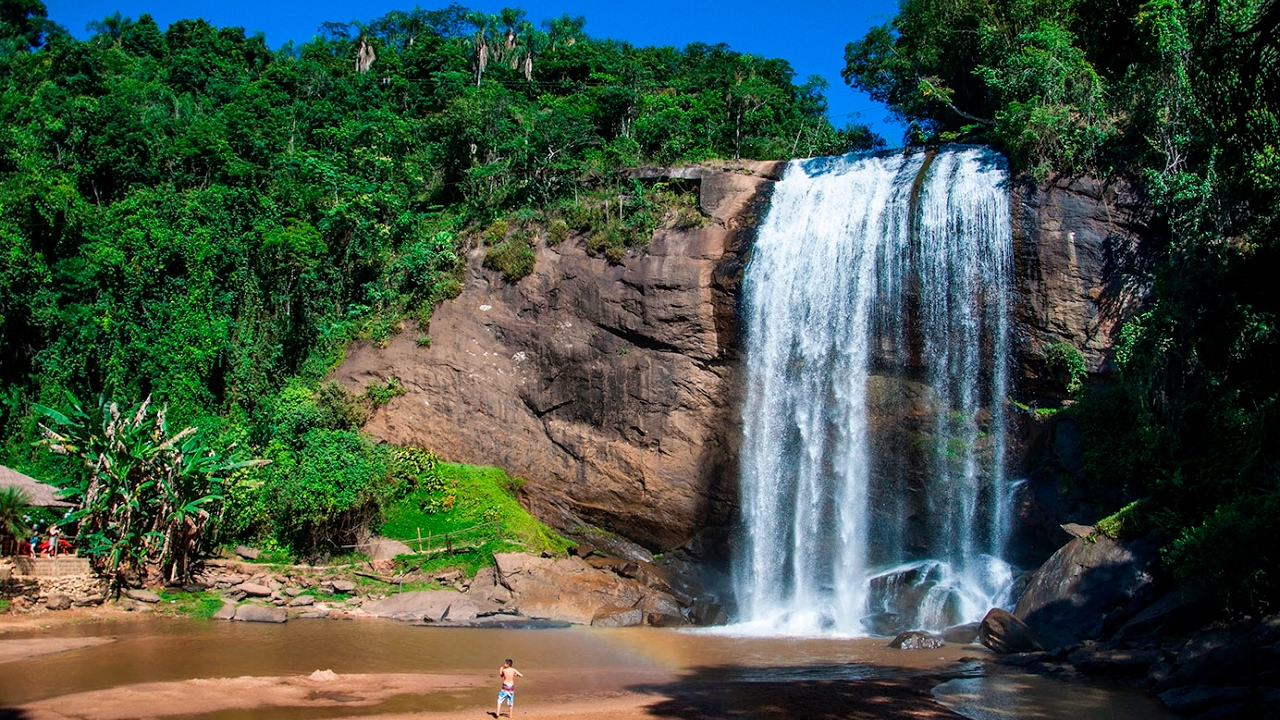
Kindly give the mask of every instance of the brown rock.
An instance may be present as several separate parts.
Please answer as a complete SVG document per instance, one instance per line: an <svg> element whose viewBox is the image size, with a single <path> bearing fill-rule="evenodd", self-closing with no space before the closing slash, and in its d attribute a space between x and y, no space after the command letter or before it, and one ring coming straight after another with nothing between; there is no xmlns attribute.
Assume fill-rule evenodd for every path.
<svg viewBox="0 0 1280 720"><path fill-rule="evenodd" d="M348 594L355 591L356 585L353 581L343 580L332 580L330 583L335 593L341 593Z"/></svg>
<svg viewBox="0 0 1280 720"><path fill-rule="evenodd" d="M154 592L142 589L128 588L122 592L128 598L132 600L144 603L153 604L160 602L161 597Z"/></svg>
<svg viewBox="0 0 1280 720"><path fill-rule="evenodd" d="M250 597L270 597L273 592L268 586L250 582L244 582L232 589Z"/></svg>
<svg viewBox="0 0 1280 720"><path fill-rule="evenodd" d="M259 550L242 545L237 545L233 552L238 556L248 560L256 560L260 557L261 553Z"/></svg>
<svg viewBox="0 0 1280 720"><path fill-rule="evenodd" d="M980 623L978 637L980 642L998 654L1030 653L1043 650L1042 646L1032 630L1013 614L998 608L992 608Z"/></svg>
<svg viewBox="0 0 1280 720"><path fill-rule="evenodd" d="M46 608L50 610L66 610L71 608L72 604L72 599L66 595L60 594L49 595L46 601Z"/></svg>
<svg viewBox="0 0 1280 720"><path fill-rule="evenodd" d="M1116 629L1129 618L1124 613L1136 614L1139 610L1134 601L1154 592L1155 584L1152 568L1157 559L1156 546L1147 542L1120 543L1104 536L1098 536L1091 540L1077 538L1064 546L1034 572L1013 613L1033 630L1038 638L1052 646L1075 645L1084 640L1098 638Z"/></svg>
<svg viewBox="0 0 1280 720"><path fill-rule="evenodd" d="M591 619L590 625L598 627L625 627L638 626L644 624L644 613L639 608L627 607L607 606L597 611Z"/></svg>
<svg viewBox="0 0 1280 720"><path fill-rule="evenodd" d="M435 308L428 331L435 341L420 348L413 339L424 330L412 328L391 338L385 348L356 343L334 378L357 393L394 374L409 391L375 411L364 430L393 444L428 445L450 460L498 465L527 480L522 496L536 516L566 531L585 523L605 527L652 549L673 550L708 525L727 526L733 520L741 381L736 310L744 238L736 229L761 210L756 204L772 186L765 176L736 171L698 170L704 208L714 219L709 226L682 231L658 230L645 252L627 256L618 266L585 253L585 237L538 249L534 273L513 285L483 266L484 247L472 251L462 295Z"/></svg>
<svg viewBox="0 0 1280 720"><path fill-rule="evenodd" d="M654 595L653 591L628 578L594 568L576 556L554 560L518 553L495 554L499 580L512 591L514 603L523 615L533 618L580 624L590 624L602 608L636 608L640 624L645 621L644 612L638 606L645 597Z"/></svg>
<svg viewBox="0 0 1280 720"><path fill-rule="evenodd" d="M277 623L287 622L287 614L285 608L280 607L250 604L243 604L238 606L235 613L234 620L246 622Z"/></svg>

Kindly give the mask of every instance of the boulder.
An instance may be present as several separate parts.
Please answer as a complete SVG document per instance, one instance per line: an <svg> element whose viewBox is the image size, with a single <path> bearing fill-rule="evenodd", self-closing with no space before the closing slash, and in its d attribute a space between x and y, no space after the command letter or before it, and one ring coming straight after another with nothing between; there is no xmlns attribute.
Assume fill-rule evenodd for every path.
<svg viewBox="0 0 1280 720"><path fill-rule="evenodd" d="M225 620L230 620L234 619L238 608L237 604L229 602L223 604L221 608L212 615L212 619Z"/></svg>
<svg viewBox="0 0 1280 720"><path fill-rule="evenodd" d="M638 626L644 624L644 613L640 608L608 606L599 609L591 619L590 625L597 627L625 627Z"/></svg>
<svg viewBox="0 0 1280 720"><path fill-rule="evenodd" d="M980 623L965 623L967 624L956 625L945 629L941 634L942 637L946 642L954 644L969 644L975 642L978 638Z"/></svg>
<svg viewBox="0 0 1280 720"><path fill-rule="evenodd" d="M692 623L702 626L711 626L724 625L728 623L728 614L724 607L712 597L703 596L694 600L690 608L689 618Z"/></svg>
<svg viewBox="0 0 1280 720"><path fill-rule="evenodd" d="M1117 633L1115 638L1122 640L1150 636L1181 634L1207 624L1212 606L1211 600L1207 593L1193 586L1178 586L1166 593L1123 625Z"/></svg>
<svg viewBox="0 0 1280 720"><path fill-rule="evenodd" d="M1141 677L1147 674L1152 664L1158 661L1160 656L1157 651L1149 649L1116 648L1089 643L1070 653L1066 659L1082 672L1097 675Z"/></svg>
<svg viewBox="0 0 1280 720"><path fill-rule="evenodd" d="M1097 536L1092 540L1076 538L1065 545L1033 573L1013 612L1021 620L1048 646L1072 646L1088 639L1095 639L1117 629L1152 599L1156 589L1153 567L1158 558L1156 545L1150 541L1119 542L1104 536Z"/></svg>
<svg viewBox="0 0 1280 720"><path fill-rule="evenodd" d="M655 592L634 580L595 568L578 557L548 559L520 553L500 553L494 555L497 580L511 592L522 614L535 619L582 624L589 624L603 608L639 608L641 601ZM642 610L640 621L645 621Z"/></svg>
<svg viewBox="0 0 1280 720"><path fill-rule="evenodd" d="M979 624L978 637L980 642L998 654L1010 654L1042 651L1043 647L1033 631L1015 615L998 608L992 608Z"/></svg>
<svg viewBox="0 0 1280 720"><path fill-rule="evenodd" d="M412 622L439 622L447 618L453 605L458 604L460 608L460 615L470 614L470 619L475 617L475 602L452 590L439 590L437 591L415 591L395 594L383 599L367 603L362 608L367 614ZM464 601L467 605L462 610Z"/></svg>
<svg viewBox="0 0 1280 720"><path fill-rule="evenodd" d="M934 649L943 647L946 643L942 637L925 632L915 631L909 631L897 635L887 646L891 648L905 650Z"/></svg>
<svg viewBox="0 0 1280 720"><path fill-rule="evenodd" d="M577 545L569 547L569 553L576 556L586 558L590 556L595 552L595 548L593 545L586 543L581 543Z"/></svg>
<svg viewBox="0 0 1280 720"><path fill-rule="evenodd" d="M247 560L253 561L259 559L261 552L257 549L242 545L237 545L233 552L238 556Z"/></svg>
<svg viewBox="0 0 1280 720"><path fill-rule="evenodd" d="M144 603L153 604L160 602L161 598L157 593L143 589L129 588L122 592L128 598L135 601Z"/></svg>
<svg viewBox="0 0 1280 720"><path fill-rule="evenodd" d="M69 596L62 594L52 594L47 597L46 604L46 608L50 610L66 610L72 608L72 600Z"/></svg>
<svg viewBox="0 0 1280 720"><path fill-rule="evenodd" d="M397 555L411 554L414 550L400 541L378 536L372 536L364 547L365 552L372 561L393 560Z"/></svg>
<svg viewBox="0 0 1280 720"><path fill-rule="evenodd" d="M265 585L249 582L245 582L232 589L239 592L249 597L270 597L273 592L271 588Z"/></svg>
<svg viewBox="0 0 1280 720"><path fill-rule="evenodd" d="M299 595L288 601L288 607L304 607L313 605L315 601L314 597L310 595Z"/></svg>
<svg viewBox="0 0 1280 720"><path fill-rule="evenodd" d="M889 612L879 612L862 617L860 622L864 629L873 636L886 637L891 637L902 631L906 626L898 614Z"/></svg>
<svg viewBox="0 0 1280 720"><path fill-rule="evenodd" d="M1194 633L1178 651L1174 663L1178 668L1155 687L1158 691L1198 684L1241 684L1245 682L1272 685L1280 684L1280 614L1257 620L1245 620L1223 625L1214 625Z"/></svg>
<svg viewBox="0 0 1280 720"><path fill-rule="evenodd" d="M243 604L238 606L234 616L234 620L248 622L275 623L284 623L287 619L286 609L280 607L251 604Z"/></svg>
<svg viewBox="0 0 1280 720"><path fill-rule="evenodd" d="M658 627L677 627L687 623L680 605L674 596L659 592L654 592L645 596L638 607L643 611L646 625Z"/></svg>
<svg viewBox="0 0 1280 720"><path fill-rule="evenodd" d="M296 597L303 594L306 591L301 587L295 586L291 586L283 589L283 593L289 597Z"/></svg>
<svg viewBox="0 0 1280 720"><path fill-rule="evenodd" d="M101 605L105 600L105 596L101 594L96 593L92 594L73 597L73 604L79 607L94 606Z"/></svg>
<svg viewBox="0 0 1280 720"><path fill-rule="evenodd" d="M349 594L354 592L356 588L355 582L347 580L332 580L330 583L333 589L334 593Z"/></svg>

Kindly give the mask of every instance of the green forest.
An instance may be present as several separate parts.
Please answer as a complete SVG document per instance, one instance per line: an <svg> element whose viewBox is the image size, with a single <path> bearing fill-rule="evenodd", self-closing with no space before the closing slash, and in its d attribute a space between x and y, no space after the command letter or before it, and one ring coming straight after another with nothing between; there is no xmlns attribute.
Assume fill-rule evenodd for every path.
<svg viewBox="0 0 1280 720"><path fill-rule="evenodd" d="M679 194L635 184L619 171L636 165L825 155L884 146L866 127L830 124L821 77L798 82L787 62L733 51L726 46L644 47L589 36L580 16L535 23L517 8L490 15L457 6L392 13L363 22L326 23L313 40L272 50L263 36L188 19L162 29L149 17L105 16L82 41L50 21L41 0L0 0L0 432L4 463L38 476L77 474L81 466L45 449L76 456L87 428L132 422L195 428L188 451L228 447L202 470L227 478L216 491L222 537L267 537L298 554L317 552L315 537L337 537L433 464L374 445L357 432L368 410L399 392L394 382L358 398L323 380L353 339L384 342L404 318L427 319L435 303L459 293L464 252L484 242L487 262L514 281L530 270L535 244L559 242L570 229L591 234L590 250L615 262L642 251L650 230L679 216ZM1132 499L1103 524L1109 534L1159 536L1170 568L1215 590L1238 612L1274 609L1280 600L1280 416L1280 340L1275 289L1280 213L1280 87L1280 4L1272 0L903 0L895 18L847 45L844 80L882 102L908 126L906 143L987 142L1007 154L1015 171L1037 181L1073 172L1128 179L1143 190L1154 218L1147 247L1154 268L1148 305L1121 333L1116 380L1084 384L1069 411L1085 430L1089 481ZM174 505L184 519L212 506L200 495ZM327 487L326 469L339 465L355 479L344 488Z"/></svg>

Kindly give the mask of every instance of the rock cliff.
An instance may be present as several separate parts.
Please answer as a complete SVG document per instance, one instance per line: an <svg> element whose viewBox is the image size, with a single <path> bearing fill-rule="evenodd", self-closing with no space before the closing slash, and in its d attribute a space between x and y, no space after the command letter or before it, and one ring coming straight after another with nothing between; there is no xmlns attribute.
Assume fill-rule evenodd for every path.
<svg viewBox="0 0 1280 720"><path fill-rule="evenodd" d="M1142 196L1127 182L1056 176L1042 183L1019 181L1012 188L1016 289L1015 319L1019 394L1032 400L1061 398L1065 389L1062 374L1051 367L1045 355L1052 344L1064 341L1080 351L1091 374L1108 374L1114 371L1113 346L1122 323L1143 303L1147 293L1149 244L1143 242L1150 216Z"/></svg>
<svg viewBox="0 0 1280 720"><path fill-rule="evenodd" d="M408 391L374 413L364 430L391 443L428 446L448 460L501 466L526 480L523 500L538 517L567 532L590 524L616 533L658 552L683 546L705 528L724 528L731 522L735 505L741 368L737 318L737 289L749 233L782 166L778 163L744 163L736 167L641 171L640 178L673 178L698 185L701 210L710 218L707 226L686 230L658 230L646 252L630 254L617 266L585 252L583 237L571 237L556 248L539 246L533 274L512 285L482 266L483 247L470 252L464 292L436 308L430 324L431 346L417 346L418 328L408 328L382 348L359 343L351 348L335 379L356 391L395 375Z"/></svg>
<svg viewBox="0 0 1280 720"><path fill-rule="evenodd" d="M1064 342L1080 352L1091 378L1105 382L1115 371L1114 350L1120 328L1142 305L1148 292L1149 269L1160 243L1149 224L1151 215L1143 197L1127 181L1057 176L1038 184L1025 180L1012 186L1016 293L1015 316L1015 392L1018 399L1034 410L1013 413L1010 470L1025 480L1013 501L1016 521L1010 545L1010 559L1021 566L1035 566L1055 551L1059 543L1059 524L1070 522L1089 524L1098 521L1096 506L1116 503L1118 498L1101 498L1098 493L1120 489L1089 488L1084 481L1084 454L1078 425L1069 416L1040 416L1033 408L1056 408L1067 396L1067 373L1048 362L1049 347Z"/></svg>

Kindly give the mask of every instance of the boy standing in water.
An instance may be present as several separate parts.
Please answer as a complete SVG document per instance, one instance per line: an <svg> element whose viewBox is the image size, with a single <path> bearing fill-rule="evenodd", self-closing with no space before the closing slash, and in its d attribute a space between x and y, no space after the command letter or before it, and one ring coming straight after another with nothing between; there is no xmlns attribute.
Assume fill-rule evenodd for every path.
<svg viewBox="0 0 1280 720"><path fill-rule="evenodd" d="M513 717L514 707L514 688L515 678L522 677L522 673L513 667L512 659L506 659L499 672L502 682L502 686L498 696L497 707L494 717L500 717L502 705L505 699L509 705L508 718Z"/></svg>

